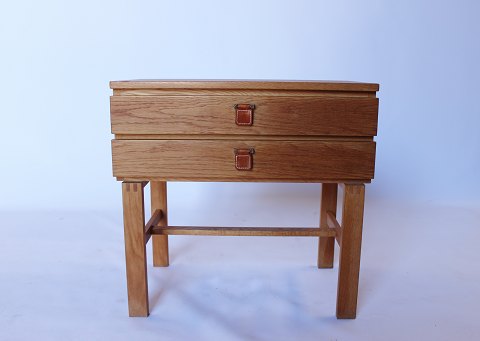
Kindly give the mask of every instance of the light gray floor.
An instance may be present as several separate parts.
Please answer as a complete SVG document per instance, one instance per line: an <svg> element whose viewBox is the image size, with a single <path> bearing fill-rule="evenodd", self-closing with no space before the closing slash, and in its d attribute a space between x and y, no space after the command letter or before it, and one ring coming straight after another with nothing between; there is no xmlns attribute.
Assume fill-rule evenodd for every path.
<svg viewBox="0 0 480 341"><path fill-rule="evenodd" d="M121 212L0 212L0 340L454 340L479 340L480 265L480 209L449 205L382 202L367 198L357 320L335 320L335 307L338 258L334 269L320 270L316 268L317 239L310 238L171 237L171 267L154 269L149 258L149 286L151 313L150 318L127 318L127 311ZM170 206L170 224L246 225L314 226L318 218L318 202L309 198L315 194L308 189L306 198L277 195L262 206L242 202L235 208L220 198L213 203L184 207L174 199Z"/></svg>

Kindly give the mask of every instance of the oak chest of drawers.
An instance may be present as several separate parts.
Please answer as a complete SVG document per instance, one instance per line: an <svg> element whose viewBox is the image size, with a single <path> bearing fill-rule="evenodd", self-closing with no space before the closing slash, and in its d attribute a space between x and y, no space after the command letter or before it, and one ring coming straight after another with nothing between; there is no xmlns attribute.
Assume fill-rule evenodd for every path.
<svg viewBox="0 0 480 341"><path fill-rule="evenodd" d="M378 100L376 96L379 84L348 82L215 81L187 81L137 80L111 82L111 128L115 137L112 141L113 175L122 182L128 294L130 316L147 316L149 312L145 246L151 237L153 245L154 266L168 266L168 235L181 234L201 235L308 236L319 237L318 268L332 268L335 239L340 245L339 278L337 300L337 318L355 318L357 298L365 183L369 183L374 176L375 156L375 143L373 139L377 132ZM168 181L310 182L322 184L319 228L240 228L169 226L167 216L167 192L166 185ZM151 188L152 217L145 225L143 188L149 181ZM342 223L336 220L337 194L338 183L344 185Z"/></svg>

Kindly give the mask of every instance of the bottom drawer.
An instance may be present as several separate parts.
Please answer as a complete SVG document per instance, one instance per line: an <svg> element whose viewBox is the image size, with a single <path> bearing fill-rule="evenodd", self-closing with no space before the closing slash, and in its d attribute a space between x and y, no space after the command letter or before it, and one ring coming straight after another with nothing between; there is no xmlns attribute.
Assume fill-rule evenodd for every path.
<svg viewBox="0 0 480 341"><path fill-rule="evenodd" d="M117 179L180 181L265 181L312 182L354 180L367 182L374 177L375 151L375 141L301 141L211 140L112 140L113 174ZM236 152L243 155L236 157Z"/></svg>

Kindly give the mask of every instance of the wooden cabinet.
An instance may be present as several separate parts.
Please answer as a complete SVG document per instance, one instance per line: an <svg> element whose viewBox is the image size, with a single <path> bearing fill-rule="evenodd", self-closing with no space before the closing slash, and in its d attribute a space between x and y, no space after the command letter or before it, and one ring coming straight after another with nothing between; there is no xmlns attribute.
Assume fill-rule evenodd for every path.
<svg viewBox="0 0 480 341"><path fill-rule="evenodd" d="M377 133L378 109L378 84L349 82L285 81L190 81L139 80L111 82L111 128L115 137L112 143L113 175L123 183L127 269L130 316L148 316L148 302L145 257L137 257L145 253L145 244L152 236L154 253L154 266L168 266L168 234L314 236L319 237L318 267L332 267L334 239L340 243L339 289L337 307L337 318L355 318L363 212L364 184L373 180L375 164L375 146L374 137ZM322 183L321 223L318 229L306 228L279 229L274 227L250 229L211 227L170 227L167 222L166 185L168 181L313 182ZM152 217L146 225L139 216L143 211L143 188L148 181L152 186ZM338 184L345 184L343 222L339 223L335 216Z"/></svg>

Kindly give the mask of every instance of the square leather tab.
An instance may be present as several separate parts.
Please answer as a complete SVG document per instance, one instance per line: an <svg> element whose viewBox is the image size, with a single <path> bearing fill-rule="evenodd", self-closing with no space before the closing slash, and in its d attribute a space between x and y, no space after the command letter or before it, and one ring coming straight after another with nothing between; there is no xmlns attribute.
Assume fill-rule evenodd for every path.
<svg viewBox="0 0 480 341"><path fill-rule="evenodd" d="M249 153L239 153L235 155L235 168L238 170L251 170L253 162L252 161L252 155Z"/></svg>
<svg viewBox="0 0 480 341"><path fill-rule="evenodd" d="M237 125L249 126L253 125L253 111L255 107L254 105L246 104L239 104L235 105L236 116L235 117L235 121Z"/></svg>
<svg viewBox="0 0 480 341"><path fill-rule="evenodd" d="M237 110L236 115L236 124L239 125L252 125L253 123L253 117L252 110L248 109L249 110Z"/></svg>

